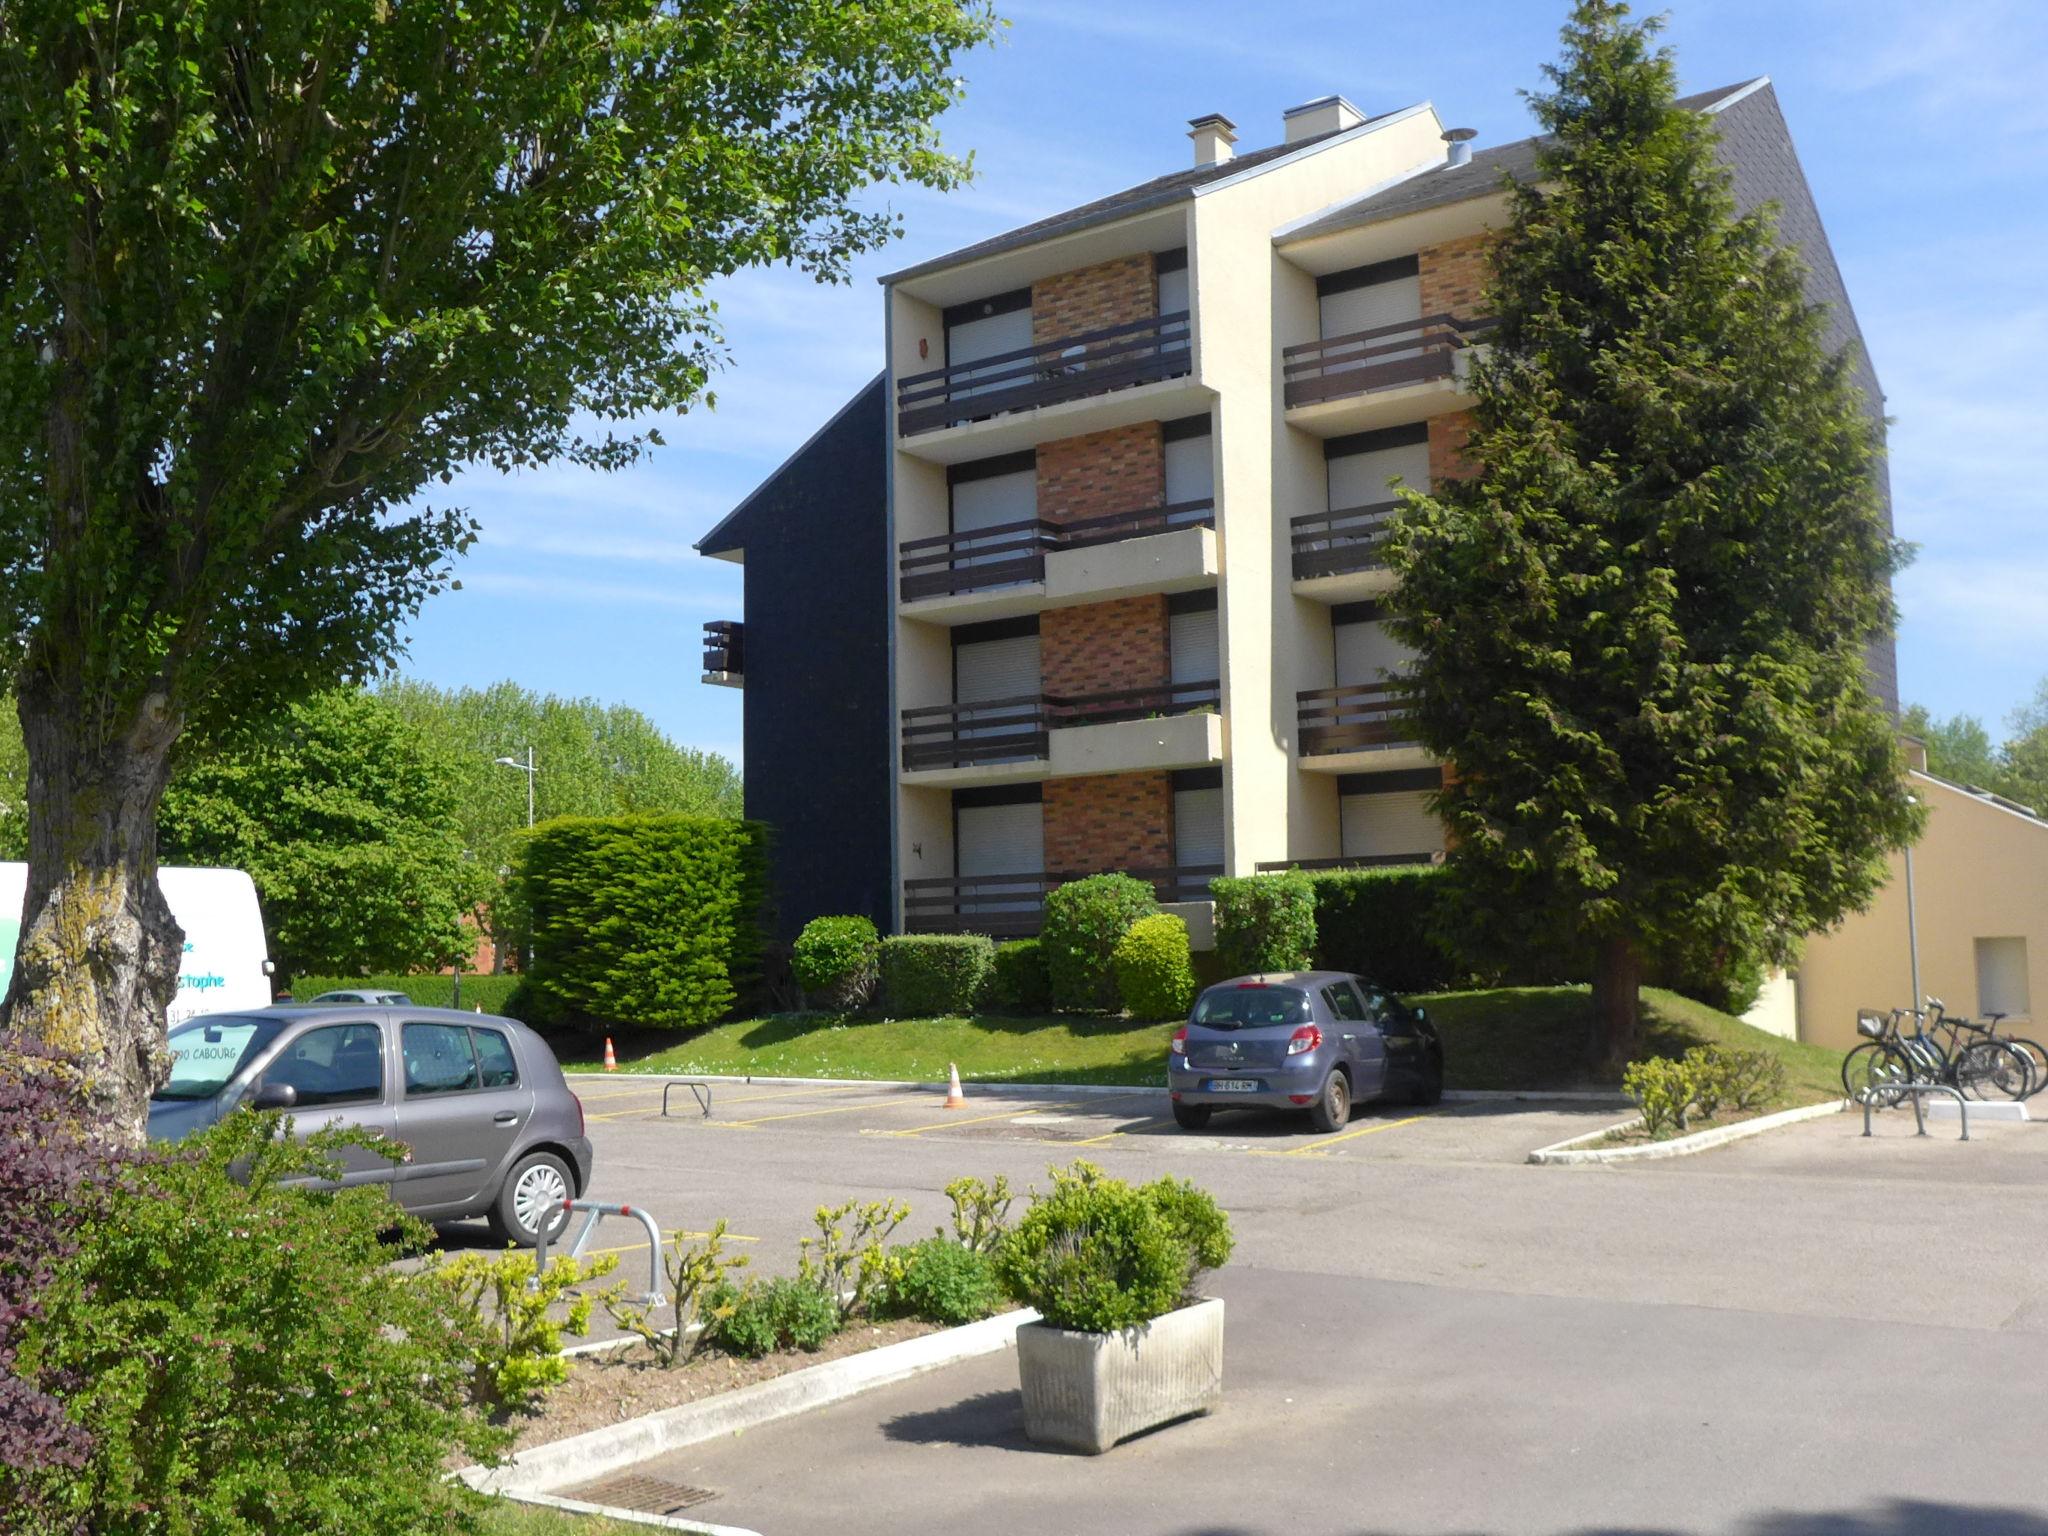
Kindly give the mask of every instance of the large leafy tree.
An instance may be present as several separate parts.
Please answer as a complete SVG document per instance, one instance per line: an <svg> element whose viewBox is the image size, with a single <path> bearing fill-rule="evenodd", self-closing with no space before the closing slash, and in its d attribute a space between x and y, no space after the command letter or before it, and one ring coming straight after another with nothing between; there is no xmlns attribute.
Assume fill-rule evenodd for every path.
<svg viewBox="0 0 2048 1536"><path fill-rule="evenodd" d="M1830 353L1797 256L1776 244L1769 210L1738 217L1708 119L1675 107L1675 62L1617 0L1580 0L1563 32L1564 52L1532 106L1547 136L1494 252L1491 353L1475 370L1474 478L1408 494L1389 552L1402 581L1392 600L1394 630L1415 648L1419 736L1457 770L1440 797L1472 935L1594 954L1594 1056L1612 1063L1633 1052L1645 958L1670 957L1687 967L1785 956L1798 937L1865 903L1884 876L1884 855L1916 829L1889 716L1867 686L1863 650L1892 624L1889 579L1900 558L1881 511L1879 430L1850 380L1850 358Z"/></svg>
<svg viewBox="0 0 2048 1536"><path fill-rule="evenodd" d="M705 283L747 265L783 260L830 279L895 227L857 195L880 178L954 186L967 168L940 149L933 119L959 95L954 56L991 35L988 0L592 0L577 6L502 0L0 0L0 670L12 674L27 746L30 877L9 1020L91 1063L96 1102L132 1138L164 1061L162 1014L175 987L179 934L156 886L154 820L174 747L187 729L270 710L377 668L403 619L442 584L473 523L415 495L468 463L622 465L655 436L605 425L696 401L720 352Z"/></svg>
<svg viewBox="0 0 2048 1536"><path fill-rule="evenodd" d="M1940 777L1994 791L2041 812L2048 812L2048 680L2044 680L2029 703L2014 710L2006 720L2006 739L1995 747L1984 724L1974 716L1959 714L1946 719L1935 718L1925 706L1912 706L1901 720L1903 730L1922 739L1927 749L1929 771Z"/></svg>

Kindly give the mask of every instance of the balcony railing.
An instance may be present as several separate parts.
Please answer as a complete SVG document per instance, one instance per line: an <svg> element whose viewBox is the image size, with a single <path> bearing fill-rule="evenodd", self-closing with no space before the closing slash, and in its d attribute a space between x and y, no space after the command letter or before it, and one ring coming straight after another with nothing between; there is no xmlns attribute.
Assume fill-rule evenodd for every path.
<svg viewBox="0 0 2048 1536"><path fill-rule="evenodd" d="M1202 499L1061 522L1038 518L903 542L900 557L900 598L906 602L1044 580L1046 554L1055 550L1085 548L1189 527L1214 526L1214 502Z"/></svg>
<svg viewBox="0 0 2048 1536"><path fill-rule="evenodd" d="M1399 509L1399 502L1387 501L1352 508L1295 517L1290 522L1293 576L1297 580L1345 574L1384 567L1381 549L1386 530Z"/></svg>
<svg viewBox="0 0 2048 1536"><path fill-rule="evenodd" d="M739 621L706 621L703 626L703 641L702 670L707 675L744 676L745 667L744 624Z"/></svg>
<svg viewBox="0 0 2048 1536"><path fill-rule="evenodd" d="M1044 897L1057 886L1083 877L1089 870L1041 874L919 878L904 881L905 926L908 931L981 933L1000 938L1036 934L1042 926ZM1220 865L1133 869L1126 872L1151 884L1162 903L1210 900L1209 882L1224 873Z"/></svg>
<svg viewBox="0 0 2048 1536"><path fill-rule="evenodd" d="M1007 413L1063 402L1187 374L1191 368L1189 313L1182 311L1056 339L1050 342L900 378L897 384L898 432L905 436Z"/></svg>
<svg viewBox="0 0 2048 1536"><path fill-rule="evenodd" d="M1219 707L1220 681L1210 680L1100 692L1063 698L1040 695L904 709L902 763L906 771L1044 759L1048 754L1051 729L1189 714Z"/></svg>
<svg viewBox="0 0 2048 1536"><path fill-rule="evenodd" d="M1298 752L1304 757L1415 744L1415 737L1408 717L1411 685L1401 680L1302 691L1298 693Z"/></svg>
<svg viewBox="0 0 2048 1536"><path fill-rule="evenodd" d="M1308 871L1359 869L1441 863L1444 857L1441 852L1415 852L1411 853L1366 855L1311 859L1296 859L1258 862L1255 866L1256 872L1275 872L1296 869Z"/></svg>
<svg viewBox="0 0 2048 1536"><path fill-rule="evenodd" d="M1285 347L1282 354L1286 407L1291 408L1396 386L1446 378L1453 373L1455 355L1495 322L1490 319L1465 319L1439 314Z"/></svg>

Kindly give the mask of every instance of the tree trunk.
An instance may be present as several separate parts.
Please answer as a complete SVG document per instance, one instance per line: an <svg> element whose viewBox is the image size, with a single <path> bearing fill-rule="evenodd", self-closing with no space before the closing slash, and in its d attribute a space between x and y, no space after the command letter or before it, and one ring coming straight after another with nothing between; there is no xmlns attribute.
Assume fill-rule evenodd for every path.
<svg viewBox="0 0 2048 1536"><path fill-rule="evenodd" d="M146 1130L148 1097L167 1075L166 1014L178 988L184 937L157 885L156 817L179 724L160 695L153 695L118 729L94 732L78 719L80 691L32 666L21 676L18 707L28 759L28 875L19 949L4 1009L8 1024L84 1061L94 1103L111 1135L140 1146Z"/></svg>
<svg viewBox="0 0 2048 1536"><path fill-rule="evenodd" d="M1602 939L1596 955L1592 988L1592 1023L1589 1056L1594 1065L1606 1075L1618 1077L1622 1068L1634 1057L1639 1043L1639 995L1643 961L1631 940L1624 938Z"/></svg>

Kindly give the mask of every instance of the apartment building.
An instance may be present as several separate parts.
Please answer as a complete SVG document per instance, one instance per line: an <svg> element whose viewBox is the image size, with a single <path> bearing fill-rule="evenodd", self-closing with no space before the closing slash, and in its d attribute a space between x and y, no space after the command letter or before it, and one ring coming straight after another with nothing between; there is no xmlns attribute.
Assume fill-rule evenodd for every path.
<svg viewBox="0 0 2048 1536"><path fill-rule="evenodd" d="M1469 363L1486 341L1486 247L1506 215L1502 178L1533 175L1535 140L1482 148L1425 103L1373 115L1334 95L1286 111L1271 146L1240 153L1236 125L1213 114L1191 123L1192 166L887 277L884 372L698 547L746 565L745 617L708 635L706 681L744 682L748 812L779 827L777 887L785 929L821 911L867 911L887 928L1035 932L1045 891L1065 878L1113 868L1143 875L1205 941L1210 878L1265 869L1427 861L1442 854L1443 832L1426 805L1444 770L1404 728L1404 653L1379 616L1392 579L1377 553L1397 485L1428 486L1468 473ZM1854 318L1768 79L1682 102L1715 119L1743 206L1773 199L1841 342L1856 339ZM1871 656L1878 689L1894 689L1889 642Z"/></svg>

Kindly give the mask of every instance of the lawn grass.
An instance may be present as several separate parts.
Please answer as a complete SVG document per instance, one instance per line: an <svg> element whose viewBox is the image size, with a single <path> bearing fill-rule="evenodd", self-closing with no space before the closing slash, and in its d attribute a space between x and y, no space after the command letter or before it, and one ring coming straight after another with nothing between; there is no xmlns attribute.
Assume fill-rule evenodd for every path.
<svg viewBox="0 0 2048 1536"><path fill-rule="evenodd" d="M956 1016L899 1020L814 1014L781 1014L713 1026L684 1038L652 1031L612 1036L622 1071L674 1075L822 1077L943 1082L950 1064L957 1064L964 1079L988 1083L1164 1085L1164 1060L1175 1025L1082 1017ZM1618 1087L1618 1078L1599 1079L1583 1066L1590 1021L1590 989L1583 986L1498 989L1416 996L1445 1039L1447 1087L1469 1089L1554 1090ZM1769 1051L1786 1062L1787 1106L1839 1095L1839 1054L1773 1037L1717 1010L1659 989L1644 989L1645 1042L1649 1054L1677 1056L1696 1044ZM566 1070L598 1070L603 1040L575 1034L551 1039Z"/></svg>
<svg viewBox="0 0 2048 1536"><path fill-rule="evenodd" d="M647 1527L637 1524L629 1524L602 1517L569 1513L542 1506L527 1505L504 1499L491 1499L481 1527L490 1536L642 1536Z"/></svg>

